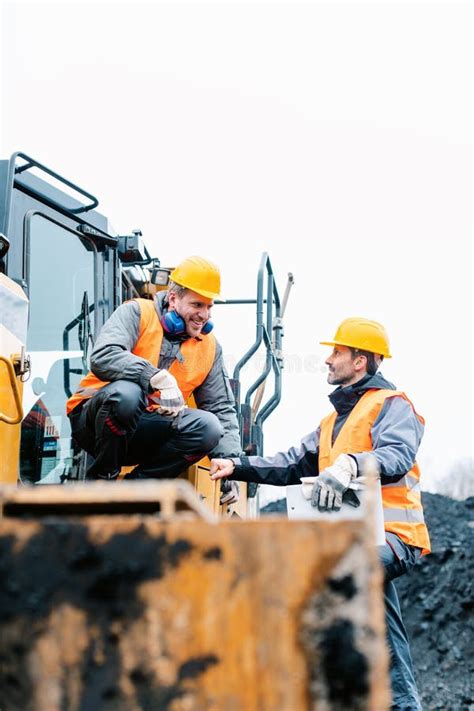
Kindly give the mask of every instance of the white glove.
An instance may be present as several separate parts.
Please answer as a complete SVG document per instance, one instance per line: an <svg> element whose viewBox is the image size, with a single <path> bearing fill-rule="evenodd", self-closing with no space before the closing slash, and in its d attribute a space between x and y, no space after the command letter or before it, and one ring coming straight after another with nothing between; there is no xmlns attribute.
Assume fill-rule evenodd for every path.
<svg viewBox="0 0 474 711"><path fill-rule="evenodd" d="M357 484L353 486L353 480L357 478L357 464L355 460L347 454L341 454L332 465L323 470L317 477L302 477L302 486L303 496L308 499L311 498L312 505L323 511L339 510L341 508L343 495L348 488L360 488ZM308 493L311 486L311 494Z"/></svg>
<svg viewBox="0 0 474 711"><path fill-rule="evenodd" d="M352 480L356 478L358 473L357 464L354 458L347 454L340 454L332 465L323 470L322 474L329 475L338 481L341 486L345 489L348 488Z"/></svg>
<svg viewBox="0 0 474 711"><path fill-rule="evenodd" d="M341 454L332 465L323 470L316 479L313 487L311 500L312 506L318 507L319 511L325 511L340 510L342 503L342 496L349 487L352 480L357 477L357 465L354 459L347 454Z"/></svg>
<svg viewBox="0 0 474 711"><path fill-rule="evenodd" d="M179 388L175 377L164 368L151 377L150 384L155 391L159 391L159 395L153 394L148 397L153 401L161 406L157 409L159 414L175 417L185 408L185 404L183 396Z"/></svg>

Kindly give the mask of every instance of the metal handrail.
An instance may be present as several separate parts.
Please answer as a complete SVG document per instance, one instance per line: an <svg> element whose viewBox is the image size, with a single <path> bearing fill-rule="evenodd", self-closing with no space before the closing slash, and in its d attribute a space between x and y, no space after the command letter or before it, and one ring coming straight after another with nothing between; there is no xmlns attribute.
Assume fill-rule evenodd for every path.
<svg viewBox="0 0 474 711"><path fill-rule="evenodd" d="M263 253L258 273L257 284L256 313L257 319L255 340L234 368L233 379L239 382L240 372L264 342L266 350L266 359L264 367L260 374L247 390L244 400L245 405L237 404L238 408L249 408L253 394L258 390L252 410L251 423L261 430L263 423L277 406L281 399L282 361L281 349L282 337L282 311L279 297L270 260L267 253ZM273 370L274 376L274 392L266 403L260 408L265 382ZM288 286L284 297L287 301ZM253 303L250 299L245 303ZM289 275L291 283L293 277ZM267 280L265 290L265 276Z"/></svg>
<svg viewBox="0 0 474 711"><path fill-rule="evenodd" d="M267 355L264 369L251 386L248 388L245 399L245 404L250 405L250 400L252 395L268 376L270 374L272 367L272 363L271 350L272 346L271 342L268 337L268 334L266 330L264 330L262 340L263 340L267 350Z"/></svg>
<svg viewBox="0 0 474 711"><path fill-rule="evenodd" d="M249 361L253 354L258 350L263 338L263 285L264 271L268 257L268 253L263 253L258 273L257 282L257 298L256 302L257 306L256 313L257 317L256 332L256 339L252 346L247 351L238 362L235 367L233 373L233 380L239 380L240 372L245 364Z"/></svg>
<svg viewBox="0 0 474 711"><path fill-rule="evenodd" d="M84 332L82 340L82 344L79 336L79 344L83 352L82 360L83 366L82 370L70 367L69 359L65 357L63 365L64 392L68 397L72 397L72 392L70 386L70 373L84 375L87 371L87 364L88 346L89 342L94 344L94 339L90 331L90 325L87 324L90 314L95 310L95 304L89 305L86 291L85 290L82 304L81 313L65 326L63 333L63 350L69 353L69 333L77 326L81 327L81 323L84 323Z"/></svg>
<svg viewBox="0 0 474 711"><path fill-rule="evenodd" d="M15 425L20 423L23 418L23 409L16 379L15 371L11 359L4 356L0 355L0 361L4 362L7 368L8 373L16 407L18 413L16 417L10 417L0 412L0 421L10 425Z"/></svg>
<svg viewBox="0 0 474 711"><path fill-rule="evenodd" d="M275 409L281 400L281 368L279 362L272 353L273 366L274 372L279 374L278 375L275 380L275 390L273 395L257 413L255 419L255 424L261 427L263 423Z"/></svg>
<svg viewBox="0 0 474 711"><path fill-rule="evenodd" d="M33 168L37 168L67 186L92 202L77 208L72 208L59 202L48 196L42 195L43 199L45 196L49 202L60 209L66 210L73 214L78 214L89 211L96 208L99 204L98 199L93 195L44 165L22 152L17 152L12 155L10 160L14 168L14 174L18 175ZM26 161L26 165L16 166L16 161L18 157ZM30 187L30 190L36 191Z"/></svg>
<svg viewBox="0 0 474 711"><path fill-rule="evenodd" d="M273 364L274 370L279 372L283 367L282 349L283 320L290 292L294 284L294 278L292 273L288 273L288 279L280 309L280 317L274 319L272 325L273 336L271 356L273 360ZM264 379L259 386L252 405L252 414L256 425L261 428L263 422L271 414L278 404L281 398L281 377L276 380L274 394L262 409L260 406L264 393L266 380Z"/></svg>

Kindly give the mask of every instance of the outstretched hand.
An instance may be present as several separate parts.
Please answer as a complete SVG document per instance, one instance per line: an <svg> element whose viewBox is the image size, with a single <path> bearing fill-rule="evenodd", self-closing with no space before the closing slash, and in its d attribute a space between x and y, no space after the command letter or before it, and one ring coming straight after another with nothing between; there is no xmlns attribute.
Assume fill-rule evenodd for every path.
<svg viewBox="0 0 474 711"><path fill-rule="evenodd" d="M233 474L235 467L234 463L229 459L222 459L217 458L211 459L210 474L210 478L213 480L221 479L229 476Z"/></svg>

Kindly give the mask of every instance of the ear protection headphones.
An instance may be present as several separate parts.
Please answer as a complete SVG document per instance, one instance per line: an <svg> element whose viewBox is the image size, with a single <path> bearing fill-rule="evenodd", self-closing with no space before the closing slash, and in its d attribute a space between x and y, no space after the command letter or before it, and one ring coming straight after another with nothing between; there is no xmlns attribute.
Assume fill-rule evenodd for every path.
<svg viewBox="0 0 474 711"><path fill-rule="evenodd" d="M180 335L186 332L186 326L182 317L175 311L168 311L165 315L161 317L161 323L164 331L170 335ZM213 324L211 320L208 320L202 328L201 333L202 335L206 335L211 332L213 328Z"/></svg>

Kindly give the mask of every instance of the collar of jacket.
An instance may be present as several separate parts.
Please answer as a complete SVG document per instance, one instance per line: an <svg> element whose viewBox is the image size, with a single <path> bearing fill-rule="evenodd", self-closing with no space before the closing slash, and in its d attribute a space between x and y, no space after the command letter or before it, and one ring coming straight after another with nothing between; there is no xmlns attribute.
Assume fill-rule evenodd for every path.
<svg viewBox="0 0 474 711"><path fill-rule="evenodd" d="M370 389L389 389L396 390L395 386L383 377L381 373L377 373L374 375L367 375L357 382L346 387L338 386L329 396L330 401L339 415L346 414L351 411L365 392Z"/></svg>
<svg viewBox="0 0 474 711"><path fill-rule="evenodd" d="M163 291L159 292L155 295L155 305L157 309L160 320L161 320L162 316L166 314L168 310L168 290ZM186 332L182 334L178 335L171 335L163 330L163 336L167 338L168 340L178 342L182 342L189 339L190 337ZM200 341L203 339L199 336L195 339Z"/></svg>

